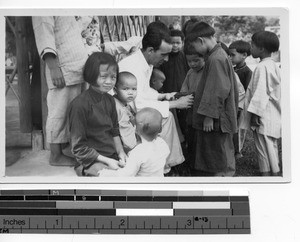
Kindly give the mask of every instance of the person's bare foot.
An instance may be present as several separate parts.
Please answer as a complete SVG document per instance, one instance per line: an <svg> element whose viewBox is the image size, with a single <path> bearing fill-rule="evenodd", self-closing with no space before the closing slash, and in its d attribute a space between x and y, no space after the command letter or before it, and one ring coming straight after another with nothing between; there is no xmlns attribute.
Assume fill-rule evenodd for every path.
<svg viewBox="0 0 300 242"><path fill-rule="evenodd" d="M63 154L56 155L50 154L50 156L49 161L50 165L55 166L67 166L72 167L76 165L76 163L75 159L67 156Z"/></svg>

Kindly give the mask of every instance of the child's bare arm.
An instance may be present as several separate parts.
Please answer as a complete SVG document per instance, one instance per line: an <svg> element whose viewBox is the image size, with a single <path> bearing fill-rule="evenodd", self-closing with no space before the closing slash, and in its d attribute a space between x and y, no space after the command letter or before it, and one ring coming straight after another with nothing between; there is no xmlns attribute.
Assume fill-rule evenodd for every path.
<svg viewBox="0 0 300 242"><path fill-rule="evenodd" d="M125 152L124 151L120 137L121 136L116 136L114 137L113 137L117 153L118 153L119 159L119 164L117 164L121 167L124 167L127 159L127 156Z"/></svg>
<svg viewBox="0 0 300 242"><path fill-rule="evenodd" d="M158 96L158 100L161 100L159 101L164 100L165 100L169 101L174 99L174 94L175 96L176 92L171 92L173 93L167 93L159 94Z"/></svg>

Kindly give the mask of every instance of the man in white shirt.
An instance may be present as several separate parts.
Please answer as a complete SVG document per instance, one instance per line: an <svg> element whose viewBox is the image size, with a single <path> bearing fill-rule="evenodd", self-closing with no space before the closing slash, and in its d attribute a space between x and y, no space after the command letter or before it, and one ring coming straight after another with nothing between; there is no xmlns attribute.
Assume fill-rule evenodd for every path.
<svg viewBox="0 0 300 242"><path fill-rule="evenodd" d="M169 109L175 108L184 109L191 107L193 103L193 95L186 96L176 100L172 100L174 94L169 96L168 101L158 101L158 94L151 92L150 81L151 73L152 75L153 66L157 67L161 65L163 62L168 61L168 56L172 49L171 40L169 34L163 30L158 28L154 28L147 31L147 32L143 38L142 43L143 48L130 55L119 62L120 71L126 71L132 73L137 79L137 96L135 100L135 105L138 111L146 107L150 107L156 109L162 114L163 120L163 126L160 135L166 142L170 149L170 155L168 156L165 168L165 173L169 172L172 166L178 165L184 161L181 146L178 135L173 115L170 113Z"/></svg>

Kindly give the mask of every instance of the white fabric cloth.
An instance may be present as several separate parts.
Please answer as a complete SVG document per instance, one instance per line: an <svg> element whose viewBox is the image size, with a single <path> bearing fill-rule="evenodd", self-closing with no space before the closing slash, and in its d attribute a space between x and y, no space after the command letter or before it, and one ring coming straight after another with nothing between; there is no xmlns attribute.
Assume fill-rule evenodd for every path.
<svg viewBox="0 0 300 242"><path fill-rule="evenodd" d="M239 102L238 107L242 109L244 108L245 95L245 91L243 86L237 74L235 72L235 76L238 88L239 98Z"/></svg>
<svg viewBox="0 0 300 242"><path fill-rule="evenodd" d="M110 177L114 176L123 177L139 176L144 177L163 177L164 173L164 168L166 161L166 159L170 152L168 146L162 138L158 137L156 139L150 142L146 141L147 140L142 139L142 143L138 144L129 154L125 167L117 170L112 170L104 169L99 171L99 177Z"/></svg>
<svg viewBox="0 0 300 242"><path fill-rule="evenodd" d="M65 80L66 86L82 83L83 81L82 71L88 56L88 54L83 42L81 34L82 29L82 25L76 21L75 17L69 16L32 16L33 29L35 34L36 43L39 54L42 58L47 53L52 53L57 56L59 63L61 69ZM50 75L50 71L46 65L46 77L49 90L50 89L56 88L53 84Z"/></svg>
<svg viewBox="0 0 300 242"><path fill-rule="evenodd" d="M281 138L281 83L280 70L272 58L265 58L259 63L254 71L246 93L245 99L245 103L244 108L241 119L240 128L249 130L251 129L250 125L251 113L258 115L260 117L261 125L252 129L261 134L275 138Z"/></svg>
<svg viewBox="0 0 300 242"><path fill-rule="evenodd" d="M144 37L138 36L131 36L127 41L107 42L104 43L104 52L108 53L116 57L117 61L121 61L124 57L126 57L133 47L137 49L143 48L142 47L142 38Z"/></svg>
<svg viewBox="0 0 300 242"><path fill-rule="evenodd" d="M158 101L158 93L152 92L150 85L150 78L153 70L153 66L148 64L143 55L140 49L136 51L136 52L120 61L119 64L119 72L126 71L132 73L137 79L137 96L134 102L136 107L138 111L146 107L151 107L158 110L162 114L163 118L168 117L169 113L169 101Z"/></svg>

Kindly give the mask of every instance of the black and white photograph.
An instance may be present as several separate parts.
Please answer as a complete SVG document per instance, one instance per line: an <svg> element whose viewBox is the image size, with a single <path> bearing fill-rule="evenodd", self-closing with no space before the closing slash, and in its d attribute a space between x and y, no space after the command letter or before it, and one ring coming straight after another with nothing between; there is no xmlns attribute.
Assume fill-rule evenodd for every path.
<svg viewBox="0 0 300 242"><path fill-rule="evenodd" d="M171 241L268 241L299 241L300 235L297 222L299 217L298 200L299 174L298 149L299 129L299 33L299 7L293 0L251 1L176 1L118 1L82 2L53 1L45 3L38 1L3 0L0 4L0 50L2 57L0 61L0 75L6 78L1 82L0 155L0 198L1 202L0 241L11 242L65 241L70 242L119 241L123 239L134 242ZM208 206L204 197L208 196L213 216L200 215L190 207L184 211L188 216L171 212L154 205L150 220L154 227L167 228L156 235L141 232L136 226L146 226L148 214L138 209L140 214L129 210L128 214L98 215L86 207L80 207L80 218L70 212L78 202L100 205L108 202L104 196L120 199L128 191L130 196L150 196L153 200L157 194L165 198L160 204L182 202L177 196L204 196L197 203ZM47 204L53 204L69 214L65 216L35 214L32 220L27 212L35 213L35 208L24 207L16 209L16 205L27 206L31 202L38 210L48 214ZM112 227L124 218L125 229L122 234L106 234L106 224ZM49 200L27 201L27 194L47 194ZM146 200L139 200L135 206L150 206ZM97 201L86 199L87 194L98 196ZM122 205L131 201L126 199L112 204ZM235 196L224 203L222 196ZM200 223L201 227L197 235L194 230ZM157 216L163 216L163 226ZM100 229L90 231L90 225ZM47 226L51 229L40 234ZM60 196L71 201L61 201ZM231 214L224 215L226 208ZM57 201L49 199L52 194Z"/></svg>
<svg viewBox="0 0 300 242"><path fill-rule="evenodd" d="M281 182L290 180L289 149L285 150L285 140L289 140L284 130L290 124L283 125L283 116L288 117L289 107L282 104L288 96L287 86L282 87L281 80L287 83L287 43L283 37L287 32L287 12L283 9L260 9L229 14L219 9L215 14L195 14L196 11L171 11L164 14L159 11L111 11L75 13L50 16L49 13L39 16L37 12L31 15L10 14L5 16L5 29L1 29L5 36L5 163L3 169L4 178L37 178L41 180L52 177L82 181L87 177L95 182L128 180L133 181L185 182L270 181Z"/></svg>

